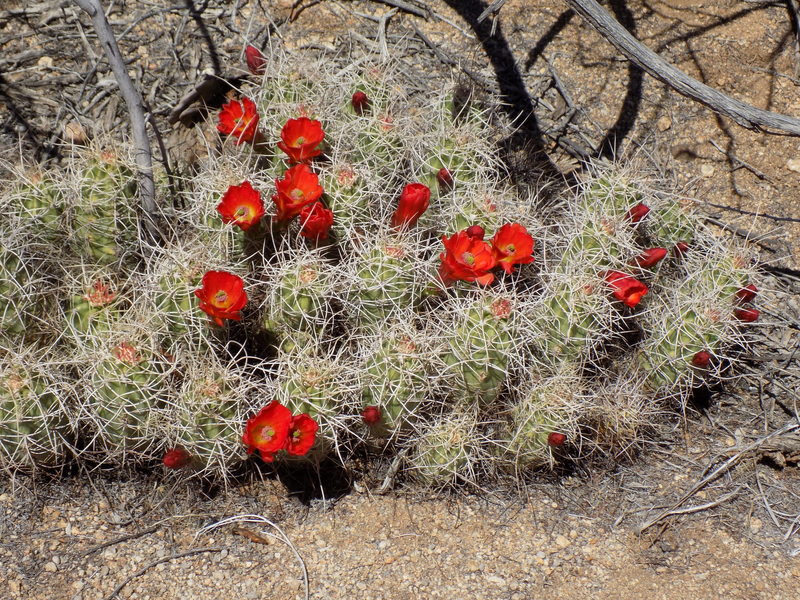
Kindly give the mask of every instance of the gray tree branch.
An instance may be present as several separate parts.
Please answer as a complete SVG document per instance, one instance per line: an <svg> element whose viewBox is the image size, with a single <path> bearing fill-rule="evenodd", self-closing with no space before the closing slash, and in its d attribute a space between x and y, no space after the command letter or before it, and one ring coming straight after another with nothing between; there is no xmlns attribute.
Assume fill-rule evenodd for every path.
<svg viewBox="0 0 800 600"><path fill-rule="evenodd" d="M152 152L147 132L145 112L142 98L130 77L115 37L106 17L99 0L74 0L77 5L91 17L95 31L109 62L128 110L135 149L135 159L139 176L139 194L143 218L143 228L151 243L155 243L159 239L157 221L158 211L155 198L155 189L152 162Z"/></svg>
<svg viewBox="0 0 800 600"><path fill-rule="evenodd" d="M679 93L703 104L720 114L730 118L739 125L747 129L800 136L800 120L789 116L761 109L735 99L690 77L663 59L657 54L645 46L626 30L606 11L594 0L564 0L568 5L626 57L654 77L671 87Z"/></svg>

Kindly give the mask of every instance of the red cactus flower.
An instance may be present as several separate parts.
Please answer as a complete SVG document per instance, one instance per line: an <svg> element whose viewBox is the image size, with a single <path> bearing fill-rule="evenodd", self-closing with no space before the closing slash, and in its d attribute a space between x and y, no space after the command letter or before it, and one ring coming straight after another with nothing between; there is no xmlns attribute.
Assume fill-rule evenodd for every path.
<svg viewBox="0 0 800 600"><path fill-rule="evenodd" d="M635 224L638 223L645 218L650 211L649 207L643 203L640 202L631 208L626 214L626 219Z"/></svg>
<svg viewBox="0 0 800 600"><path fill-rule="evenodd" d="M322 195L324 190L319 184L318 176L312 172L309 166L305 164L299 164L285 171L283 179L276 181L277 194L271 197L277 208L276 221L287 221L298 215L305 206L315 203Z"/></svg>
<svg viewBox="0 0 800 600"><path fill-rule="evenodd" d="M657 247L655 248L651 248L646 250L632 260L631 264L635 265L642 268L648 268L654 266L666 256L668 252L666 248Z"/></svg>
<svg viewBox="0 0 800 600"><path fill-rule="evenodd" d="M483 240L485 235L485 230L480 226L476 225L472 225L465 230L468 236L475 239Z"/></svg>
<svg viewBox="0 0 800 600"><path fill-rule="evenodd" d="M736 308L734 312L735 317L741 321L746 322L753 322L757 321L760 315L759 311L754 309L740 308Z"/></svg>
<svg viewBox="0 0 800 600"><path fill-rule="evenodd" d="M309 238L317 240L323 240L328 238L330 229L334 221L334 216L332 211L324 207L320 201L313 204L307 205L301 210L300 215L301 228L300 235Z"/></svg>
<svg viewBox="0 0 800 600"><path fill-rule="evenodd" d="M219 123L217 127L218 131L223 134L235 137L235 144L239 145L246 142L253 142L256 136L259 118L255 104L251 99L244 97L240 102L236 100L232 100L223 106L219 114Z"/></svg>
<svg viewBox="0 0 800 600"><path fill-rule="evenodd" d="M112 290L111 286L101 280L97 280L93 284L90 290L83 297L83 299L87 300L91 306L98 307L106 305L110 303L115 299L117 294Z"/></svg>
<svg viewBox="0 0 800 600"><path fill-rule="evenodd" d="M361 91L356 91L352 96L351 100L351 104L354 110L357 115L363 115L369 108L370 102L368 97L365 93Z"/></svg>
<svg viewBox="0 0 800 600"><path fill-rule="evenodd" d="M454 185L454 179L452 173L448 169L443 167L438 171L436 176L440 191L449 191L453 189Z"/></svg>
<svg viewBox="0 0 800 600"><path fill-rule="evenodd" d="M306 455L314 444L319 426L308 414L303 413L299 415L292 417L288 433L286 448L287 452L292 455Z"/></svg>
<svg viewBox="0 0 800 600"><path fill-rule="evenodd" d="M182 448L178 447L168 450L164 455L162 461L164 465L168 468L177 470L187 466L191 463L192 459L191 454Z"/></svg>
<svg viewBox="0 0 800 600"><path fill-rule="evenodd" d="M225 223L232 223L246 231L259 222L265 213L264 205L260 192L254 189L248 181L244 181L240 186L230 186L223 196L217 210Z"/></svg>
<svg viewBox="0 0 800 600"><path fill-rule="evenodd" d="M566 435L561 433L551 432L548 436L547 442L549 446L554 447L559 447L564 445L566 441Z"/></svg>
<svg viewBox="0 0 800 600"><path fill-rule="evenodd" d="M392 217L392 226L402 230L414 226L422 214L426 211L429 206L431 193L429 188L423 184L419 183L410 183L405 186L401 193L398 206Z"/></svg>
<svg viewBox="0 0 800 600"><path fill-rule="evenodd" d="M207 313L216 324L223 326L223 319L241 320L240 311L247 302L247 296L244 290L244 282L239 276L223 271L208 271L202 278L202 288L193 292L200 300L200 309Z"/></svg>
<svg viewBox="0 0 800 600"><path fill-rule="evenodd" d="M748 303L753 301L757 297L758 289L754 284L750 284L738 290L735 295L736 300L743 303Z"/></svg>
<svg viewBox="0 0 800 600"><path fill-rule="evenodd" d="M378 424L382 419L382 413L380 408L376 406L368 406L363 409L361 413L361 417L364 423L370 426Z"/></svg>
<svg viewBox="0 0 800 600"><path fill-rule="evenodd" d="M273 462L275 453L286 447L292 418L291 411L277 401L273 401L268 405L261 409L259 413L247 421L242 439L243 443L247 446L247 453L251 454L255 449L259 451L262 458L265 462Z"/></svg>
<svg viewBox="0 0 800 600"><path fill-rule="evenodd" d="M282 129L281 134L281 140L277 146L286 153L291 163L305 163L322 153L318 147L324 138L324 132L320 122L306 117L301 117L297 119L289 119Z"/></svg>
<svg viewBox="0 0 800 600"><path fill-rule="evenodd" d="M681 241L675 244L673 248L673 253L677 258L681 257L686 254L689 249L689 244L685 242Z"/></svg>
<svg viewBox="0 0 800 600"><path fill-rule="evenodd" d="M505 272L509 274L513 272L513 266L517 264L526 264L534 261L532 254L534 241L524 226L517 223L510 223L502 226L495 234L492 240L492 250L498 263Z"/></svg>
<svg viewBox="0 0 800 600"><path fill-rule="evenodd" d="M644 295L648 293L648 288L645 284L628 274L613 270L606 272L604 279L612 287L614 297L621 301L628 306L632 308L636 307Z"/></svg>
<svg viewBox="0 0 800 600"><path fill-rule="evenodd" d="M470 236L465 229L448 238L443 235L442 240L446 251L439 256L442 261L439 271L440 277L447 286L458 280L471 282L476 281L482 285L489 285L494 279L494 275L490 272L497 264L491 245L484 241Z"/></svg>
<svg viewBox="0 0 800 600"><path fill-rule="evenodd" d="M705 368L709 365L711 358L711 354L706 351L698 351L693 357L691 361L692 365L699 368Z"/></svg>
<svg viewBox="0 0 800 600"><path fill-rule="evenodd" d="M245 53L246 63L250 72L254 75L263 75L265 71L266 61L267 60L263 53L257 48L249 44L245 49Z"/></svg>

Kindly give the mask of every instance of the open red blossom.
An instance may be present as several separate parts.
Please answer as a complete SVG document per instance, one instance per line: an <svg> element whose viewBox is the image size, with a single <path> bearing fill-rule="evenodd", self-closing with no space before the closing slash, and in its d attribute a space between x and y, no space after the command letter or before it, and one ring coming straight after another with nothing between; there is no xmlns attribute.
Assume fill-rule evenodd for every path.
<svg viewBox="0 0 800 600"><path fill-rule="evenodd" d="M376 406L368 406L363 409L361 413L361 417L363 421L366 425L372 426L377 424L381 421L382 417L382 413L380 408Z"/></svg>
<svg viewBox="0 0 800 600"><path fill-rule="evenodd" d="M232 100L223 106L219 115L219 123L217 127L218 131L225 135L233 136L237 145L242 143L254 141L257 133L257 129L259 118L255 104L251 99L245 97L240 101Z"/></svg>
<svg viewBox="0 0 800 600"><path fill-rule="evenodd" d="M276 401L272 401L269 405L261 409L259 413L247 421L242 439L243 443L247 446L247 453L251 454L255 449L259 451L262 458L265 462L273 462L275 453L286 447L288 439L292 416L288 408Z"/></svg>
<svg viewBox="0 0 800 600"><path fill-rule="evenodd" d="M741 321L746 322L754 322L759 319L760 313L758 310L745 308L736 308L734 312L735 317Z"/></svg>
<svg viewBox="0 0 800 600"><path fill-rule="evenodd" d="M247 302L247 296L244 290L244 282L239 276L223 271L208 271L202 278L202 288L193 292L200 300L200 309L207 313L216 324L223 326L223 319L241 320L241 310Z"/></svg>
<svg viewBox="0 0 800 600"><path fill-rule="evenodd" d="M259 222L265 213L264 205L260 192L254 189L248 181L244 181L240 186L230 186L223 196L217 210L225 223L232 223L246 231Z"/></svg>
<svg viewBox="0 0 800 600"><path fill-rule="evenodd" d="M423 184L419 183L410 183L405 186L401 193L398 206L392 217L392 226L399 229L406 229L413 226L429 206L431 193L429 188Z"/></svg>
<svg viewBox="0 0 800 600"><path fill-rule="evenodd" d="M324 190L319 184L318 176L312 172L309 166L305 164L299 164L285 171L283 179L276 181L277 194L271 197L277 208L276 221L287 221L298 215L305 206L315 203L322 195Z"/></svg>
<svg viewBox="0 0 800 600"><path fill-rule="evenodd" d="M297 119L289 119L282 129L280 141L277 146L288 155L290 162L295 163L304 163L319 155L321 151L318 147L324 138L324 132L320 122L306 117L301 117Z"/></svg>
<svg viewBox="0 0 800 600"><path fill-rule="evenodd" d="M551 432L548 436L547 442L549 446L554 447L559 447L564 445L566 441L566 435L561 433L555 432Z"/></svg>
<svg viewBox="0 0 800 600"><path fill-rule="evenodd" d="M642 268L648 268L654 266L666 256L668 252L666 248L657 247L655 248L651 248L646 250L632 260L631 263Z"/></svg>
<svg viewBox="0 0 800 600"><path fill-rule="evenodd" d="M635 278L631 275L614 270L606 272L605 277L606 282L612 287L614 297L621 301L628 306L632 308L636 307L640 300L648 291L648 287L643 283Z"/></svg>
<svg viewBox="0 0 800 600"><path fill-rule="evenodd" d="M303 413L292 417L289 428L287 440L285 448L290 455L306 455L314 444L319 426L308 414Z"/></svg>
<svg viewBox="0 0 800 600"><path fill-rule="evenodd" d="M534 261L532 254L534 241L524 226L517 223L510 223L502 226L495 234L492 240L492 250L499 266L507 273L512 273L515 264L526 264Z"/></svg>
<svg viewBox="0 0 800 600"><path fill-rule="evenodd" d="M752 302L758 294L758 289L754 284L750 284L738 290L735 295L737 301L744 303Z"/></svg>
<svg viewBox="0 0 800 600"><path fill-rule="evenodd" d="M312 204L307 205L301 210L300 215L301 228L300 235L309 238L317 240L323 240L328 238L330 229L333 224L334 219L333 212L323 206L321 202L318 201Z"/></svg>
<svg viewBox="0 0 800 600"><path fill-rule="evenodd" d="M447 286L458 280L471 282L475 281L482 285L488 285L495 279L491 271L497 264L491 245L484 241L469 235L465 229L448 238L443 235L442 240L446 251L439 256L442 261L439 271L440 277Z"/></svg>
<svg viewBox="0 0 800 600"><path fill-rule="evenodd" d="M247 65L250 72L254 75L264 75L266 63L267 60L263 53L257 48L249 44L245 49L245 56Z"/></svg>
<svg viewBox="0 0 800 600"><path fill-rule="evenodd" d="M705 368L709 365L711 358L711 354L706 351L698 351L693 357L691 361L692 365L699 368Z"/></svg>
<svg viewBox="0 0 800 600"><path fill-rule="evenodd" d="M650 211L649 207L643 203L640 202L634 206L627 212L626 217L630 222L634 223L638 223L647 216Z"/></svg>
<svg viewBox="0 0 800 600"><path fill-rule="evenodd" d="M174 469L180 469L189 465L192 459L191 455L185 450L179 447L168 450L164 455L162 461L167 468Z"/></svg>
<svg viewBox="0 0 800 600"><path fill-rule="evenodd" d="M369 108L370 102L368 97L365 93L361 91L356 91L352 96L351 100L351 104L356 114L363 115Z"/></svg>

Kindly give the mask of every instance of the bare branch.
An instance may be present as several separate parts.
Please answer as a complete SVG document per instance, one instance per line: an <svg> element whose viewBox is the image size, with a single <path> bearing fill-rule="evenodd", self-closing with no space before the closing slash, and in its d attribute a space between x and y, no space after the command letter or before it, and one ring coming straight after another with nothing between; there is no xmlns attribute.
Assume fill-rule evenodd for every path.
<svg viewBox="0 0 800 600"><path fill-rule="evenodd" d="M657 54L642 44L624 28L594 0L564 0L567 4L625 56L652 76L684 95L707 106L716 112L730 118L739 125L747 129L800 136L800 120L782 114L764 110L735 99L690 77L666 61Z"/></svg>
<svg viewBox="0 0 800 600"><path fill-rule="evenodd" d="M95 31L109 62L129 112L132 133L135 149L135 160L139 173L139 191L143 216L143 224L150 241L154 243L159 239L156 218L158 212L156 204L152 162L152 153L147 133L145 113L142 98L129 76L116 39L100 4L99 0L74 0L77 5L91 17Z"/></svg>

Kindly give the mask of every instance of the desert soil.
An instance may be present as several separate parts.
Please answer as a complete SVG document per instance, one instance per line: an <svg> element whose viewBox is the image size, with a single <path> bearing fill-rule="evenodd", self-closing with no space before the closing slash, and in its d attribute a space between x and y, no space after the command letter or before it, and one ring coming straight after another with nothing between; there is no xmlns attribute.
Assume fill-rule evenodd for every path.
<svg viewBox="0 0 800 600"><path fill-rule="evenodd" d="M630 68L607 43L556 0L510 0L500 9L494 39L514 57L494 70L479 40L490 32L470 21L485 5L453 1L408 2L425 10L426 19L401 10L386 19L389 42L405 41L409 53L435 73L465 78L462 67L496 84L498 71L524 82L542 129L559 124L572 106L576 111L562 136L543 135L543 146L562 169L576 168L575 148L597 149L605 137L618 141L618 156L645 155L680 186L692 191L705 215L741 235L756 239L765 265L780 269L766 276L764 334L753 352L760 356L706 406L663 417L645 443L613 461L579 465L559 476L535 476L518 486L435 494L403 487L378 496L368 482L356 482L339 498L300 498L274 477L211 493L162 473L74 474L62 479L34 481L22 475L0 480L0 598L91 600L118 596L125 599L304 598L303 559L311 598L482 598L495 600L539 598L794 599L800 596L800 477L796 439L784 448L750 452L684 502L677 502L706 474L797 414L798 274L800 239L800 142L795 138L747 131ZM378 20L392 11L391 2L195 2L200 18L192 19L183 3L117 1L110 16L134 75L165 134L174 161L186 160L199 130L170 129L164 118L173 105L214 62L198 22L202 20L225 74L241 74L242 44L263 42L270 21L290 51L324 52L351 45L377 46ZM68 151L68 132L78 123L88 137L125 131L124 113L87 19L69 2L11 2L0 8L0 147L8 163L53 159ZM763 108L800 117L800 62L788 12L782 3L723 0L616 0L610 4L642 41L687 73L724 92ZM275 524L231 524L197 535L202 528L234 515L259 515ZM447 66L415 35L414 26L459 66ZM674 506L679 512L640 533L641 524ZM295 551L267 533L287 536ZM566 94L553 87L553 72Z"/></svg>

